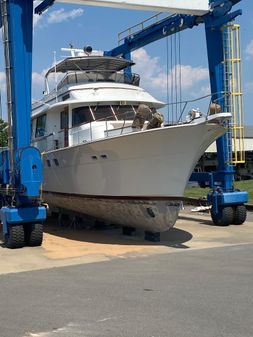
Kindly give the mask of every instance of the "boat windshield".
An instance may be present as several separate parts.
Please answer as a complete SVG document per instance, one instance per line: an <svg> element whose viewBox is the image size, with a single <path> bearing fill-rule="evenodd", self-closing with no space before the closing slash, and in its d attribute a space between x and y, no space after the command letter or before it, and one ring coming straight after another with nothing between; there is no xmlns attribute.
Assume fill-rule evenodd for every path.
<svg viewBox="0 0 253 337"><path fill-rule="evenodd" d="M109 105L98 106L92 108L95 120L102 120L106 118L108 120L116 120L115 115L111 106Z"/></svg>
<svg viewBox="0 0 253 337"><path fill-rule="evenodd" d="M134 117L136 112L137 106L127 105L99 105L97 106L88 106L73 108L72 111L72 127L87 123L94 121L109 120L132 120Z"/></svg>
<svg viewBox="0 0 253 337"><path fill-rule="evenodd" d="M92 115L91 114L90 108L86 106L87 107L79 107L72 109L72 126L80 125L81 124L88 123L94 120Z"/></svg>

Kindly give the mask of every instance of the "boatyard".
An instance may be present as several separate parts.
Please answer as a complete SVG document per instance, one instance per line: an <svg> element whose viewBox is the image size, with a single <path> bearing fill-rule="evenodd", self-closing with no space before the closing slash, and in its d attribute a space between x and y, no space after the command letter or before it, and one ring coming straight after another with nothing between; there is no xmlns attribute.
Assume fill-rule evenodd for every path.
<svg viewBox="0 0 253 337"><path fill-rule="evenodd" d="M145 239L152 242L160 241L161 234L174 226L178 217L187 184L192 181L210 188L207 199L213 224L221 226L242 225L247 219L248 191L237 189L234 184L236 167L245 163L241 62L240 25L232 22L242 14L242 9L233 11L239 0L219 2L204 0L191 4L184 1L177 5L169 0L165 3L127 2L102 0L91 2L83 0L83 4L127 9L160 10L157 14L120 32L118 36L118 46L108 50L98 51L87 45L79 49L70 44L70 48L60 49L71 54L58 61L54 52L54 65L44 72L45 87L41 98L32 102L32 79L33 27L34 15L43 15L55 2L47 0L33 6L33 1L1 2L1 23L3 32L8 124L2 129L7 132L5 145L0 152L1 165L0 174L1 208L0 212L4 244L10 249L41 246L43 239L43 228L48 206L62 217L70 215L74 223L80 214L95 218L99 221L121 225L124 233L130 234L140 229L145 230ZM210 94L184 102L182 94L181 32L204 24L205 31ZM140 76L131 71L135 63L131 59L133 52L166 37L167 70L166 77L167 103L155 98L140 86ZM217 164L212 171L195 171L197 161L215 140L217 151ZM203 112L193 104L204 98L210 98ZM54 74L54 87L49 77ZM160 179L153 179L156 171ZM167 108L167 118L162 110ZM19 50L19 58L15 57ZM25 81L28 85L20 85Z"/></svg>
<svg viewBox="0 0 253 337"><path fill-rule="evenodd" d="M242 0L0 0L0 26L3 38L2 52L4 64L0 77L0 292L1 299L0 320L0 337L252 337L253 297L252 285L253 273L253 133L251 112L253 47L252 28L252 3ZM88 43L94 37L99 41L93 44ZM117 38L112 40L117 25Z"/></svg>

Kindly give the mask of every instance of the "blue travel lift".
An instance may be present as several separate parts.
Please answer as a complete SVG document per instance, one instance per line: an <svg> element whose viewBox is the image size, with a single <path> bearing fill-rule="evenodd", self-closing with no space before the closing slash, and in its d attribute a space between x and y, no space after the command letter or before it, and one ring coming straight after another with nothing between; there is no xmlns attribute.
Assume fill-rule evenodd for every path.
<svg viewBox="0 0 253 337"><path fill-rule="evenodd" d="M1 26L3 30L3 38L5 57L5 63L7 90L9 149L5 150L0 153L0 198L1 206L0 215L3 228L3 234L5 245L9 248L19 248L26 245L33 246L37 246L41 245L43 237L43 222L46 217L46 209L41 203L42 165L41 156L39 150L30 146L31 110L31 94L32 60L33 18L33 0L1 0Z"/></svg>
<svg viewBox="0 0 253 337"><path fill-rule="evenodd" d="M43 232L43 222L46 217L46 208L41 204L40 191L42 180L42 165L40 153L36 148L30 146L31 87L32 63L33 11L33 0L1 0L1 26L3 27L6 70L9 135L9 150L2 151L0 155L0 191L1 209L0 214L3 225L4 240L7 247L16 248L26 245L36 246L42 244ZM211 8L209 13L203 16L186 15L178 14L167 19L125 39L124 44L105 53L106 55L121 56L129 59L132 51L157 40L188 28L204 23L206 28L207 47L208 51L211 88L214 96L212 100L217 100L217 92L224 92L223 65L223 51L221 27L242 13L239 11L230 13L233 6L241 0L218 0L210 2ZM233 186L234 174L233 166L227 164L228 150L228 139L231 135L227 134L217 141L217 145L219 165L218 171L212 174L203 174L191 177L198 181L210 180L210 186L214 188L213 192L207 197L212 206L212 217L214 222L221 225L232 223L243 223L246 217L246 210L244 205L247 201L248 197L247 193L236 191ZM53 0L44 0L34 11L40 14L55 2ZM218 181L221 186L215 190L214 185Z"/></svg>
<svg viewBox="0 0 253 337"><path fill-rule="evenodd" d="M206 38L212 99L213 102L218 102L221 107L222 111L225 111L225 98L224 94L225 90L224 61L223 48L224 38L223 27L231 22L238 16L242 14L242 10L231 11L232 7L242 0L219 0L217 1L210 1L210 12L203 16L177 14L167 18L125 38L123 43L114 49L105 52L105 55L112 56L121 56L127 59L131 59L131 52L155 41L184 30L188 28L192 28L202 23L205 25ZM216 172L208 173L193 173L189 180L207 183L214 190L208 196L208 201L211 206L211 214L214 224L222 226L232 224L241 224L245 222L247 213L245 205L248 201L248 193L244 191L239 191L234 188L234 168L230 161L231 132L227 132L226 134L218 139L216 143L217 147L218 168ZM131 69L127 69L126 75L131 72Z"/></svg>

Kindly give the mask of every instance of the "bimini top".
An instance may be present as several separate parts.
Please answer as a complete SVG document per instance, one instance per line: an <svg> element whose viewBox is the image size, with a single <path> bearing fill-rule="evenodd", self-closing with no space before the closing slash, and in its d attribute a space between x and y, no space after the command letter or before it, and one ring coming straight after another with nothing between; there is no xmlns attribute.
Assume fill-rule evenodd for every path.
<svg viewBox="0 0 253 337"><path fill-rule="evenodd" d="M127 67L135 64L134 62L121 58L117 57L101 56L84 56L80 57L70 57L65 59L54 66L47 71L46 77L51 73L55 72L59 72L64 73L70 71L97 71L116 72L122 70Z"/></svg>

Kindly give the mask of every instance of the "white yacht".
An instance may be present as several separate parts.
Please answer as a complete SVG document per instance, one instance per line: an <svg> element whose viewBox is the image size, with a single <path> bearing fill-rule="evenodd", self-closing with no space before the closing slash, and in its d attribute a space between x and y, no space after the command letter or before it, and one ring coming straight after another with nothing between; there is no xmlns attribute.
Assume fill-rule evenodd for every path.
<svg viewBox="0 0 253 337"><path fill-rule="evenodd" d="M46 73L46 88L43 99L33 104L32 113L32 144L42 150L44 170L43 198L50 206L85 214L122 226L140 228L152 232L163 232L173 226L178 216L185 187L197 161L211 143L225 132L225 122L231 115L219 112L205 115L195 111L190 114L186 122L175 125L167 125L161 122L161 115L156 111L166 105L139 87L139 76L123 70L132 66L134 62L121 58L102 56L90 54L81 56L73 55L59 62ZM61 79L51 92L48 87L48 77L55 73L62 74Z"/></svg>

